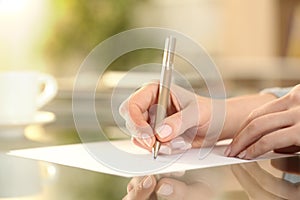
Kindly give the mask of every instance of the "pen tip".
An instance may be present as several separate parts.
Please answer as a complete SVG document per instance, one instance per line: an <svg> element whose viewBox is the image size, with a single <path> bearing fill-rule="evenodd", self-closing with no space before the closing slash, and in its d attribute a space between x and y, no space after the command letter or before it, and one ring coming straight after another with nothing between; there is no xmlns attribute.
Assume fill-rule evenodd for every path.
<svg viewBox="0 0 300 200"><path fill-rule="evenodd" d="M160 147L160 142L156 141L156 142L153 148L153 158L156 159L157 158Z"/></svg>
<svg viewBox="0 0 300 200"><path fill-rule="evenodd" d="M154 150L153 158L156 159L157 158L157 154L159 154L155 151Z"/></svg>

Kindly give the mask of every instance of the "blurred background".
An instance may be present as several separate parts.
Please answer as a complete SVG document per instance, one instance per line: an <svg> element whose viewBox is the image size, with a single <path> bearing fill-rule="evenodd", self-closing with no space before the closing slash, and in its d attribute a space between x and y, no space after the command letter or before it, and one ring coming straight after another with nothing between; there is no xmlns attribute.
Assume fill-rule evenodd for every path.
<svg viewBox="0 0 300 200"><path fill-rule="evenodd" d="M297 63L297 59L300 55L299 38L299 0L267 0L262 2L258 0L246 0L242 1L230 0L224 2L220 0L188 0L184 2L177 0L167 0L163 1L153 0L128 0L124 1L118 0L92 0L87 2L82 0L71 1L47 0L40 1L36 0L0 0L0 21L1 25L0 40L1 44L0 55L1 69L35 69L45 71L53 74L58 78L67 78L74 77L82 61L97 44L111 36L125 30L138 27L146 27L151 26L169 28L179 31L189 36L201 44L216 61L225 79L248 78L259 79L259 76L265 76L253 69L262 69L266 77L260 78L292 79L294 73L289 74L289 70L284 70L285 74L283 78L276 71L290 64L281 61L288 59ZM111 70L128 70L130 58L123 60L123 65L113 66ZM152 54L146 54L137 57L144 62L151 60Z"/></svg>
<svg viewBox="0 0 300 200"><path fill-rule="evenodd" d="M174 29L190 37L204 47L215 62L220 71L224 81L228 97L255 92L267 87L296 85L299 81L300 65L300 0L241 0L188 0L184 1L176 0L92 0L88 1L80 0L0 0L0 70L6 70L25 69L36 70L52 74L58 79L59 91L55 100L43 109L56 113L57 119L54 126L74 130L71 101L74 79L81 64L85 58L99 43L113 35L129 29L141 27L160 27ZM138 65L154 62L161 63L162 51L149 49L129 53L120 57L107 68L103 77L101 87L97 88L96 103L102 125L112 137L118 138L125 134L114 133L114 121L110 108L110 99L112 91L127 71ZM119 93L120 99L125 99L127 87L138 87L146 73L135 73L131 78L132 82L122 85L125 94ZM194 86L206 90L202 82L192 75L188 76ZM87 131L94 131L98 129L89 125L89 115L82 110L82 116L87 122ZM186 69L186 65L178 60L177 68ZM92 73L86 75L87 85L89 80ZM82 94L84 99L85 85L82 85ZM183 70L185 74L194 74L188 70Z"/></svg>
<svg viewBox="0 0 300 200"><path fill-rule="evenodd" d="M26 129L26 137L43 145L78 143L80 140L75 130L72 113L72 91L74 79L81 64L85 58L99 43L113 35L129 29L141 27L160 27L174 29L192 38L204 47L215 62L221 73L225 84L227 95L232 96L257 92L266 87L283 86L291 86L299 83L300 65L300 0L229 0L225 1L216 0L107 0L0 0L0 70L36 70L55 75L59 85L59 91L55 100L42 109L55 113L57 121L44 127L30 126ZM128 70L138 65L152 62L161 63L162 51L150 50L132 52L122 56L108 67L103 77L101 87L97 88L96 105L102 128L109 138L118 139L127 137L116 127L110 108L110 100L113 89ZM73 188L68 197L59 195L61 199L73 199L76 195L85 199L96 199L102 195L103 199L111 198L119 199L123 191L119 194L109 189L111 177L92 174L88 177L81 177L79 182L65 180L76 176L79 171L66 169L69 177L61 178L56 188ZM145 73L136 73L131 77L132 82L122 85L124 93L120 92L117 96L123 99L128 89L137 87ZM82 118L86 120L86 134L93 134L100 130L89 124L89 114L82 108ZM83 188L81 184L86 184L97 190L97 184L108 184L107 189L93 193ZM188 76L193 85L200 90L207 90L194 76ZM82 89L83 102L85 95L85 85ZM187 67L183 64L175 67L184 69ZM93 74L87 74L87 83ZM11 148L12 142L3 144ZM193 74L187 70L182 70L188 74ZM59 199L53 192L52 197Z"/></svg>

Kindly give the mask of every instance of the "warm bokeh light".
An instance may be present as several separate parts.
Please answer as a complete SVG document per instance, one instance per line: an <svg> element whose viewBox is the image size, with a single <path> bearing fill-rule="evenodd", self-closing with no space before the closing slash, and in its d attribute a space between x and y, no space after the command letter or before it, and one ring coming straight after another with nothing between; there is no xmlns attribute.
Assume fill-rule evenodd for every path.
<svg viewBox="0 0 300 200"><path fill-rule="evenodd" d="M43 67L39 65L39 61L37 56L34 51L34 43L35 39L39 36L41 31L44 27L42 21L44 21L43 17L44 15L45 1L33 0L2 0L0 3L0 24L1 28L0 35L0 69L43 69Z"/></svg>
<svg viewBox="0 0 300 200"><path fill-rule="evenodd" d="M173 29L181 32L192 38L202 45L217 62L218 66L224 75L224 79L229 79L229 86L237 86L234 79L240 79L239 74L251 74L251 77L242 77L242 79L256 80L267 79L273 74L282 74L278 65L290 66L284 60L291 57L299 63L299 16L300 5L299 1L247 0L242 1L230 0L226 1L216 0L189 0L185 1L175 0L160 1L156 0L145 0L141 1L133 0L120 1L116 0L105 0L101 1L95 0L86 1L82 0L0 0L0 69L34 69L48 72L63 80L74 78L79 67L83 60L96 45L113 35L125 30L138 27L160 27ZM114 71L127 71L138 63L157 62L158 57L148 53L144 55L135 55L126 57L117 64L107 69ZM252 68L260 68L266 64L268 67L275 64L265 75L253 72ZM257 87L262 88L268 86L260 83ZM292 77L294 73L283 75L286 77ZM117 82L119 78L114 78L112 82ZM261 59L267 61L260 63ZM112 85L109 80L108 87ZM70 88L70 83L66 87Z"/></svg>
<svg viewBox="0 0 300 200"><path fill-rule="evenodd" d="M15 16L21 13L22 12L24 12L29 5L29 0L1 0L0 3L0 14L3 15L15 15Z"/></svg>

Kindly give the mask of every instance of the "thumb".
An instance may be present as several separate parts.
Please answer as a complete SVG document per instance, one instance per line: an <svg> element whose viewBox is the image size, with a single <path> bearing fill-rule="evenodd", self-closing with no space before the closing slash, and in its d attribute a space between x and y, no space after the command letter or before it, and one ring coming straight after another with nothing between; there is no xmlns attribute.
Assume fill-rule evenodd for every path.
<svg viewBox="0 0 300 200"><path fill-rule="evenodd" d="M182 134L189 129L193 127L198 126L200 120L199 119L199 115L198 108L197 106L189 105L189 106L182 110L174 114L169 116L163 120L163 121L155 130L158 139L162 142L167 142L173 139ZM197 131L195 128L195 135Z"/></svg>

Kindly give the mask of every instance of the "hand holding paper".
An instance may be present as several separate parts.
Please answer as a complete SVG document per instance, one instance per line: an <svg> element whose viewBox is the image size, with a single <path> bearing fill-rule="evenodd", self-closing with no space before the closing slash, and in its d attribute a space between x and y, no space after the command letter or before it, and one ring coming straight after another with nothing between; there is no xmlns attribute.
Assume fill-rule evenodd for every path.
<svg viewBox="0 0 300 200"><path fill-rule="evenodd" d="M254 158L271 150L276 150L277 152L294 153L300 151L300 133L299 135L300 127L300 84L292 89L289 93L282 97L274 100L254 110L251 113L235 136L232 144L227 148L227 156L238 156L239 158L250 159Z"/></svg>

